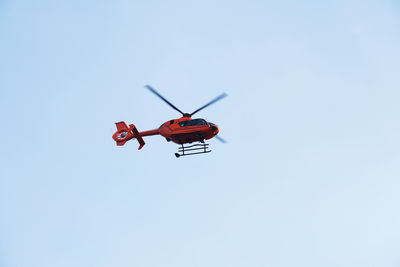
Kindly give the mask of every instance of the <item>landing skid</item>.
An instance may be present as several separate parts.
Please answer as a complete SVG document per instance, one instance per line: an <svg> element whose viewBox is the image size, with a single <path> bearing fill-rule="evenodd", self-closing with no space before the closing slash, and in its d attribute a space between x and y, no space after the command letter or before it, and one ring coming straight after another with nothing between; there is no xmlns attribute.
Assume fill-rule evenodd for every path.
<svg viewBox="0 0 400 267"><path fill-rule="evenodd" d="M180 148L178 148L178 153L175 153L175 156L178 158L182 156L186 156L191 155L208 153L212 151L210 150L209 149L209 144L201 143L200 144L196 144L188 146L186 146L186 147L182 144ZM189 154L188 152L189 150Z"/></svg>

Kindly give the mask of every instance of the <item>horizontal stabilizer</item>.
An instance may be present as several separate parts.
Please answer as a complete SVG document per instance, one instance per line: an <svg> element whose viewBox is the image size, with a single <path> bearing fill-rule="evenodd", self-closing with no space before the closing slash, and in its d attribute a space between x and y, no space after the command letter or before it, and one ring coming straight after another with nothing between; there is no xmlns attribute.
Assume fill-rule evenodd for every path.
<svg viewBox="0 0 400 267"><path fill-rule="evenodd" d="M130 126L130 129L132 129L132 131L135 137L138 141L140 145L138 149L139 151L145 144L145 143L143 139L140 135L138 131L134 125L132 123Z"/></svg>

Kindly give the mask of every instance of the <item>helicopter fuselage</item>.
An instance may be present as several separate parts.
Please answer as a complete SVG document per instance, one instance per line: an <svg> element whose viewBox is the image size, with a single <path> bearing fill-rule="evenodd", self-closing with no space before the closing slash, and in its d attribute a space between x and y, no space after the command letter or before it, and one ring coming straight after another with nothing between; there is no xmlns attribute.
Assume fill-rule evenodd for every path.
<svg viewBox="0 0 400 267"><path fill-rule="evenodd" d="M169 141L179 144L183 144L207 140L212 138L219 133L219 127L212 123L207 122L203 119L193 119L184 116L178 119L171 120L166 122L159 127L159 134L166 138L168 142Z"/></svg>

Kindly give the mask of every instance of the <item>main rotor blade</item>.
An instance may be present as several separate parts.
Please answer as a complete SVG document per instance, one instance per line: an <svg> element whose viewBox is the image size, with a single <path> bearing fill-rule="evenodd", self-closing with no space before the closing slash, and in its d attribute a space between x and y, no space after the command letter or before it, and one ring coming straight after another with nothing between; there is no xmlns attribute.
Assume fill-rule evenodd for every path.
<svg viewBox="0 0 400 267"><path fill-rule="evenodd" d="M220 142L224 143L227 143L227 141L217 135L215 136Z"/></svg>
<svg viewBox="0 0 400 267"><path fill-rule="evenodd" d="M154 89L150 86L149 85L145 85L145 87L160 98L170 106L174 109L179 112L183 115L185 115L185 114L171 103L161 95Z"/></svg>
<svg viewBox="0 0 400 267"><path fill-rule="evenodd" d="M194 115L196 113L205 108L222 99L228 95L225 93L224 93L220 95L205 105L195 111L190 114L190 116Z"/></svg>

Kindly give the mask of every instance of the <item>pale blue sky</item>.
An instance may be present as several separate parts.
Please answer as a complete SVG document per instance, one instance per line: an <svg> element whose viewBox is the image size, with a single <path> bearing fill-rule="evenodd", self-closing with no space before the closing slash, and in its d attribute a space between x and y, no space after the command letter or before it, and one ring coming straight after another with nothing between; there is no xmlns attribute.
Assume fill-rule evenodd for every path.
<svg viewBox="0 0 400 267"><path fill-rule="evenodd" d="M320 267L396 267L400 265L400 128L399 124L400 6L398 1L289 1L45 1L17 1L1 0L0 5L0 114L2 123L0 163L0 267L83 267L94 266L149 267L225 266ZM143 151L137 151L137 142L129 142L125 147L116 147L111 137L119 120L135 124L139 130L152 129L180 115L143 88L149 83L181 109L189 113L224 91L230 96L197 115L220 125L221 136L230 141L226 146L211 139L212 154L176 159L173 155L178 147L159 137L148 137Z"/></svg>

